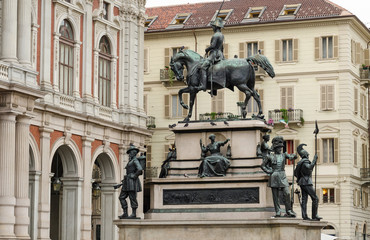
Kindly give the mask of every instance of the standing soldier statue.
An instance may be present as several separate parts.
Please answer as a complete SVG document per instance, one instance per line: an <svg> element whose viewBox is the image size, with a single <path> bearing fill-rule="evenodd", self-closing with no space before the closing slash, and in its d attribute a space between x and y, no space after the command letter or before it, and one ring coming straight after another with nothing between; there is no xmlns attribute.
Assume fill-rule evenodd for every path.
<svg viewBox="0 0 370 240"><path fill-rule="evenodd" d="M129 160L126 166L126 174L123 179L121 184L114 186L115 190L121 186L122 186L121 191L119 198L123 211L123 215L119 216L120 219L129 218L136 218L136 211L138 207L137 193L142 191L141 183L139 177L143 172L143 168L136 156L139 151L132 143L126 153L129 154ZM132 210L132 214L128 217L128 206L126 198L129 197Z"/></svg>
<svg viewBox="0 0 370 240"><path fill-rule="evenodd" d="M269 182L269 187L271 187L275 211L276 213L275 217L280 217L282 213L280 206L279 199L279 192L282 191L283 195L283 200L287 217L296 217L296 214L293 212L290 200L289 184L286 176L285 169L285 163L286 159L293 160L298 157L294 154L289 154L285 152L281 152L284 146L284 140L281 136L273 137L272 144L272 148L273 152L265 157L261 166L263 171L270 175Z"/></svg>
<svg viewBox="0 0 370 240"><path fill-rule="evenodd" d="M207 85L207 72L209 67L218 62L224 59L223 50L224 35L222 34L221 30L224 26L224 24L222 18L218 17L213 21L212 20L211 25L213 29L214 33L211 39L210 46L205 49L206 55L209 55L208 56L204 61L201 67L201 77L199 86L198 90L201 90L206 91ZM210 93L213 94L213 92Z"/></svg>
<svg viewBox="0 0 370 240"><path fill-rule="evenodd" d="M322 218L318 216L318 198L313 187L312 178L312 172L315 165L318 157L316 153L311 163L309 159L309 153L303 149L303 146L308 146L305 144L301 144L297 147L297 151L301 158L297 165L296 169L294 170L294 174L297 179L297 182L301 189L302 195L302 200L300 201L301 205L302 219L309 220L307 213L307 208L308 194L311 198L312 202L312 220L320 221Z"/></svg>

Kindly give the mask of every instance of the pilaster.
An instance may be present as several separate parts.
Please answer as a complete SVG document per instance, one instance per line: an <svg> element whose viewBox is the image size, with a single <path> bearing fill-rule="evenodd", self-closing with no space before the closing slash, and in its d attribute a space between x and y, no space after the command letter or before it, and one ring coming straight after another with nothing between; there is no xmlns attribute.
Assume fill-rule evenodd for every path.
<svg viewBox="0 0 370 240"><path fill-rule="evenodd" d="M113 187L114 184L110 183L102 183L100 184L101 190L101 218L102 224L101 235L102 239L116 239L116 232L115 227L113 223L113 220L117 218L117 201L118 197Z"/></svg>
<svg viewBox="0 0 370 240"><path fill-rule="evenodd" d="M15 142L16 120L16 115L12 113L8 113L0 115L0 182L0 239L6 239L14 237L14 226L15 222L14 209L15 204L14 189L15 163Z"/></svg>
<svg viewBox="0 0 370 240"><path fill-rule="evenodd" d="M15 212L15 233L16 237L21 239L25 239L29 238L28 228L29 226L29 217L28 213L30 204L28 193L28 189L24 186L29 186L29 137L28 139L29 131L29 122L30 118L27 116L18 116L16 124L15 143L16 152L15 153L15 195L16 199Z"/></svg>
<svg viewBox="0 0 370 240"><path fill-rule="evenodd" d="M3 0L2 5L2 31L1 35L2 39L1 44L2 49L1 54L1 60L8 62L17 62L17 6L18 0Z"/></svg>
<svg viewBox="0 0 370 240"><path fill-rule="evenodd" d="M17 43L18 43L17 47L17 51L19 63L23 64L28 67L31 66L31 1L29 0L18 0L18 32Z"/></svg>

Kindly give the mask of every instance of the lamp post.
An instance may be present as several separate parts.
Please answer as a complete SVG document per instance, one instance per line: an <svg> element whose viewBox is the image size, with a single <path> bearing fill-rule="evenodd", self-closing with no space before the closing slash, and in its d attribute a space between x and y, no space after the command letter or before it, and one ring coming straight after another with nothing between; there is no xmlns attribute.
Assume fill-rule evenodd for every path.
<svg viewBox="0 0 370 240"><path fill-rule="evenodd" d="M55 192L59 192L61 188L62 184L62 183L59 177L58 176L58 171L59 159L59 155L60 154L56 153L57 154L56 159L57 163L56 161L56 173L53 181L52 182L53 189Z"/></svg>

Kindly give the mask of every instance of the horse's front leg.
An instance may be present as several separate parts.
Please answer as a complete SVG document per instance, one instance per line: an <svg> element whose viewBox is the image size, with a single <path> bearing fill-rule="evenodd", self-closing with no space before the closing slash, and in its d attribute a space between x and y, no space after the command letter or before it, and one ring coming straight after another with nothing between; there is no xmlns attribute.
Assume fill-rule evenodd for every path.
<svg viewBox="0 0 370 240"><path fill-rule="evenodd" d="M252 95L255 100L256 100L258 107L259 111L258 116L260 118L264 118L262 107L261 103L260 96L256 90L254 89L253 88Z"/></svg>
<svg viewBox="0 0 370 240"><path fill-rule="evenodd" d="M180 89L178 93L179 101L182 107L186 109L190 108L188 106L188 105L183 102L182 94L185 93L189 93L190 91L189 87L184 88Z"/></svg>
<svg viewBox="0 0 370 240"><path fill-rule="evenodd" d="M191 118L194 104L197 92L190 92L190 96L189 107L190 105L189 111L187 117L183 120L187 122L191 119L189 118Z"/></svg>

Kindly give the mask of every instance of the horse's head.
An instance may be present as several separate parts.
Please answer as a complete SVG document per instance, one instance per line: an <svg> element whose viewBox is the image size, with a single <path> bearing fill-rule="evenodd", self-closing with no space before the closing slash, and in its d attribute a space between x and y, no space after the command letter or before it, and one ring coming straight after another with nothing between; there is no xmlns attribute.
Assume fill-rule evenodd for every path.
<svg viewBox="0 0 370 240"><path fill-rule="evenodd" d="M182 64L178 61L174 61L173 58L174 57L171 57L170 66L171 70L173 71L175 75L177 80L179 81L183 81L184 79L183 72L184 68Z"/></svg>

